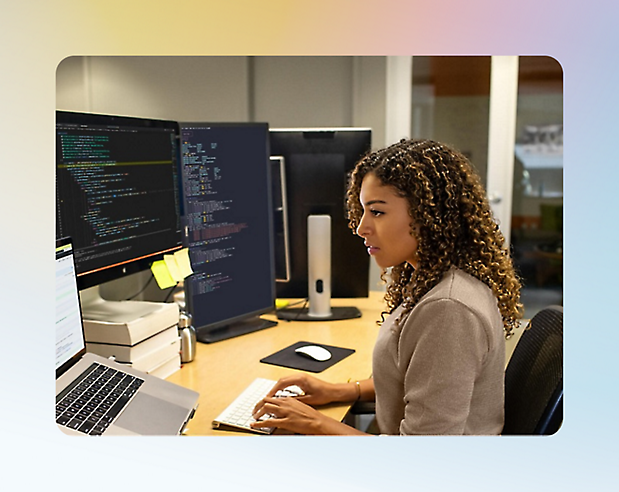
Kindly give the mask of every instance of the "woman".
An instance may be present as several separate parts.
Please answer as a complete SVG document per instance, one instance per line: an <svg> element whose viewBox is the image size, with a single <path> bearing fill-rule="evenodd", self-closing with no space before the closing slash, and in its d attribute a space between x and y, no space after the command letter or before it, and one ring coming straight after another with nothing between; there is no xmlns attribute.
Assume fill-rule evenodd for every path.
<svg viewBox="0 0 619 492"><path fill-rule="evenodd" d="M364 381L332 385L303 373L279 380L266 399L256 406L255 417L270 413L274 418L254 423L255 427L278 427L301 434L363 434L357 430L323 415L310 405L361 400L376 400L376 421L382 434L499 434L503 426L504 390L504 338L510 336L521 315L520 286L508 253L504 248L504 238L494 220L479 178L463 155L438 142L404 140L364 157L353 171L347 197L350 225L365 242L368 252L383 270L383 279L387 280L386 299L388 317L380 329L373 355L373 378ZM297 384L306 394L293 398L272 398L276 391Z"/></svg>

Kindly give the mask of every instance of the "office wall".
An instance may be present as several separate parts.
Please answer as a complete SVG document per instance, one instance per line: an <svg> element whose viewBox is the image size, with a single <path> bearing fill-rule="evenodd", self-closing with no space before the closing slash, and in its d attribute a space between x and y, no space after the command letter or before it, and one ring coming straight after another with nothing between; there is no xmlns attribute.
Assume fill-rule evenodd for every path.
<svg viewBox="0 0 619 492"><path fill-rule="evenodd" d="M353 57L104 57L70 57L61 62L57 70L57 109L99 112L187 121L194 120L229 121L267 121L274 127L352 126Z"/></svg>
<svg viewBox="0 0 619 492"><path fill-rule="evenodd" d="M386 109L386 57L245 57L103 57L70 57L60 63L57 70L57 109L96 112L178 120L247 121L268 121L272 127L352 126L373 128L374 147L385 145Z"/></svg>
<svg viewBox="0 0 619 492"><path fill-rule="evenodd" d="M249 117L248 57L103 57L76 57L65 59L57 68L57 109L95 112L186 121L206 119L214 121L247 121Z"/></svg>
<svg viewBox="0 0 619 492"><path fill-rule="evenodd" d="M254 120L259 121L268 121L272 127L299 127L352 126L352 95L353 57L267 57L252 58L254 69Z"/></svg>

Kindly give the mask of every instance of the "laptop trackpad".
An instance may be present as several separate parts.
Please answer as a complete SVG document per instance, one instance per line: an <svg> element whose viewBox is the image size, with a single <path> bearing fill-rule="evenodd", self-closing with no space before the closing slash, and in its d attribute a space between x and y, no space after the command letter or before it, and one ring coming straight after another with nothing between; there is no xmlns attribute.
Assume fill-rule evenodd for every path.
<svg viewBox="0 0 619 492"><path fill-rule="evenodd" d="M119 417L114 424L115 425L142 435L177 435L180 431L187 417L187 409L144 393L138 393Z"/></svg>

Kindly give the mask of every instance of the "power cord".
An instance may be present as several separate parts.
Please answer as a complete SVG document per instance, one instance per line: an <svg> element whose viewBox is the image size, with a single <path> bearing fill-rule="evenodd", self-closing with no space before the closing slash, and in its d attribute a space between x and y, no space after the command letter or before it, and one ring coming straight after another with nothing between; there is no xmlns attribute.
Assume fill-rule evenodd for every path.
<svg viewBox="0 0 619 492"><path fill-rule="evenodd" d="M127 300L132 300L136 298L139 295L146 290L146 289L150 284L154 278L154 274L153 276L152 273L149 279L142 289L140 290L135 294L126 299Z"/></svg>

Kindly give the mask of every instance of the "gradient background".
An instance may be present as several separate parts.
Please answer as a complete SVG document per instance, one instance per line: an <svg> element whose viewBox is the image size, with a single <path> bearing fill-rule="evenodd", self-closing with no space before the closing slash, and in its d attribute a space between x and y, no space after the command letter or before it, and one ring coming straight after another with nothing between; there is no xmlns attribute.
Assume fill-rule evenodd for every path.
<svg viewBox="0 0 619 492"><path fill-rule="evenodd" d="M617 11L610 1L567 2L522 0L509 5L493 0L446 1L340 0L304 2L296 1L24 0L2 3L0 10L0 144L2 220L2 349L0 375L3 408L0 412L2 483L18 490L59 489L63 480L76 490L80 483L90 491L107 490L114 485L137 490L299 490L455 490L460 491L615 490L617 458L617 383L615 294L616 195L619 155L616 150L619 77ZM280 55L443 55L472 54L553 56L564 66L564 97L566 373L565 427L551 438L411 438L389 437L347 438L187 438L71 439L61 435L52 422L53 315L54 151L55 67L67 55ZM91 479L78 466L90 471L97 462L106 470ZM36 391L33 408L29 407L28 385Z"/></svg>

